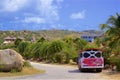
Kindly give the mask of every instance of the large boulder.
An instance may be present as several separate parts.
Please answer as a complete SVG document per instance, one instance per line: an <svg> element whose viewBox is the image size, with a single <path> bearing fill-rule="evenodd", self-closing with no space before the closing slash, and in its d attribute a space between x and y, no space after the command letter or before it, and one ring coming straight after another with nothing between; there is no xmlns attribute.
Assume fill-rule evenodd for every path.
<svg viewBox="0 0 120 80"><path fill-rule="evenodd" d="M0 50L0 71L11 71L13 69L17 69L15 70L21 71L23 67L23 59L21 55L15 51L10 49L6 49L4 50Z"/></svg>

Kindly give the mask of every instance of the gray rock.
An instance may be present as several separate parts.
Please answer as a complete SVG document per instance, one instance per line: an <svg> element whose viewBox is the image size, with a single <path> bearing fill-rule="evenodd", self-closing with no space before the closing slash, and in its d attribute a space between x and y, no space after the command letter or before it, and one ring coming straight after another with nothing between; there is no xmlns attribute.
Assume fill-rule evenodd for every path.
<svg viewBox="0 0 120 80"><path fill-rule="evenodd" d="M21 71L23 67L23 59L21 55L15 51L10 49L6 49L4 50L0 50L0 71L11 71L13 69L17 69L15 70Z"/></svg>

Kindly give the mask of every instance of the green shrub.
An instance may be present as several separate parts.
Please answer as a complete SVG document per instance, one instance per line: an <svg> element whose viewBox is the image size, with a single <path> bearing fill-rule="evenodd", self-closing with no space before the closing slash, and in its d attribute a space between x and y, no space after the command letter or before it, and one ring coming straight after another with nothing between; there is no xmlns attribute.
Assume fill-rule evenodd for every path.
<svg viewBox="0 0 120 80"><path fill-rule="evenodd" d="M88 43L86 40L78 38L74 39L74 44L75 42L74 47L77 49L75 50L80 50L84 48Z"/></svg>
<svg viewBox="0 0 120 80"><path fill-rule="evenodd" d="M55 54L55 62L59 63L63 63L64 57L64 53L63 55L60 51L60 53Z"/></svg>
<svg viewBox="0 0 120 80"><path fill-rule="evenodd" d="M42 43L37 43L31 48L33 48L32 51L34 58L40 58L42 54L41 50L42 48L41 47L43 46L44 42Z"/></svg>
<svg viewBox="0 0 120 80"><path fill-rule="evenodd" d="M21 39L17 38L14 43L16 46L16 47L23 41Z"/></svg>
<svg viewBox="0 0 120 80"><path fill-rule="evenodd" d="M13 73L20 72L17 68L13 68L13 70L12 68L10 72Z"/></svg>
<svg viewBox="0 0 120 80"><path fill-rule="evenodd" d="M4 66L0 65L0 71L1 73Z"/></svg>
<svg viewBox="0 0 120 80"><path fill-rule="evenodd" d="M112 65L116 65L117 66L117 70L120 71L120 57L118 56L112 56L114 57L110 57L110 62Z"/></svg>
<svg viewBox="0 0 120 80"><path fill-rule="evenodd" d="M18 49L22 56L24 56L24 54L22 54L26 51L25 50L29 43L27 42L22 42L18 45Z"/></svg>
<svg viewBox="0 0 120 80"><path fill-rule="evenodd" d="M29 61L24 61L24 62L23 66L26 67L32 67Z"/></svg>
<svg viewBox="0 0 120 80"><path fill-rule="evenodd" d="M1 49L11 49L15 48L15 45L13 44L9 44L5 45L1 45L0 48Z"/></svg>
<svg viewBox="0 0 120 80"><path fill-rule="evenodd" d="M39 50L40 51L35 53L40 53L40 56L46 60L47 61L51 54L48 53L49 45L50 47L50 42L43 42L40 47ZM37 56L37 55L36 54L36 56Z"/></svg>
<svg viewBox="0 0 120 80"><path fill-rule="evenodd" d="M48 49L48 53L53 54L57 53L58 52L62 51L63 47L63 43L61 41L57 40L56 40L54 41L50 44L50 45Z"/></svg>
<svg viewBox="0 0 120 80"><path fill-rule="evenodd" d="M96 44L90 43L92 44L88 44L83 48L85 49L94 48L98 48L99 50L99 48Z"/></svg>

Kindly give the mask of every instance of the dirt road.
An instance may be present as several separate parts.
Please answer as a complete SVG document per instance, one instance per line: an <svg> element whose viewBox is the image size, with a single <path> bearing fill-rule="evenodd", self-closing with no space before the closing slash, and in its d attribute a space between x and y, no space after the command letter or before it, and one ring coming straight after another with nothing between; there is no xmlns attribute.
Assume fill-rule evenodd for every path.
<svg viewBox="0 0 120 80"><path fill-rule="evenodd" d="M86 73L78 72L80 71L76 68L78 67L65 66L57 65L43 64L35 63L31 62L31 63L35 68L40 69L46 70L46 73L42 74L33 75L27 76L18 77L4 78L0 78L0 80L4 79L15 80L114 80L112 79L111 79L107 76L102 73L104 72L99 73L91 72L84 72Z"/></svg>

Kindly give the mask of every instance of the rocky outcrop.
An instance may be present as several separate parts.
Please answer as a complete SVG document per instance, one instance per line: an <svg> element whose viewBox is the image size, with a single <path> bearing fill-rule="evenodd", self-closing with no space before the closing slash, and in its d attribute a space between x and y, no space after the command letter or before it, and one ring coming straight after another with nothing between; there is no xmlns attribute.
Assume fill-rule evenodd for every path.
<svg viewBox="0 0 120 80"><path fill-rule="evenodd" d="M15 51L10 49L6 49L4 50L0 50L0 71L11 71L13 69L17 69L15 70L21 71L23 67L23 59L21 55Z"/></svg>

